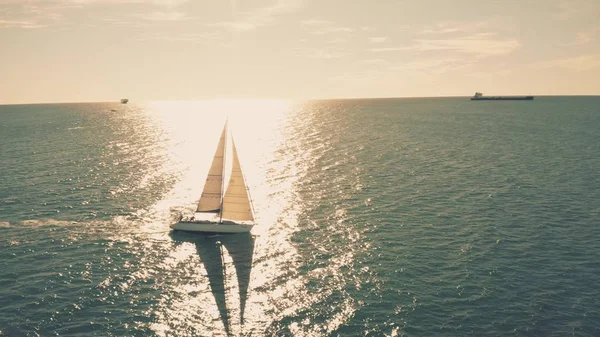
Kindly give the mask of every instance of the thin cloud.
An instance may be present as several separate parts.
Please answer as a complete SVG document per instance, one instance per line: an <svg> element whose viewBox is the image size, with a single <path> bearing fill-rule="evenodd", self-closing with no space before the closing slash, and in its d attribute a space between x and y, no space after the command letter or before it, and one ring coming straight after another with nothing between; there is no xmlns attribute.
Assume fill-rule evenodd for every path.
<svg viewBox="0 0 600 337"><path fill-rule="evenodd" d="M149 4L161 6L173 7L181 5L190 1L191 0L0 0L0 5L7 4L34 5L62 5L60 4L69 5L80 5L103 4Z"/></svg>
<svg viewBox="0 0 600 337"><path fill-rule="evenodd" d="M6 20L0 19L0 28L15 28L32 29L45 27L45 25L31 21L11 20Z"/></svg>
<svg viewBox="0 0 600 337"><path fill-rule="evenodd" d="M363 60L360 62L365 65L377 65L373 67L358 67L359 71L353 72L348 72L341 75L330 77L329 80L336 81L342 81L362 83L374 81L380 81L385 80L390 77L396 77L400 74L403 76L436 76L453 71L463 70L476 62L459 58L449 58L441 59L437 58L417 61L398 62L394 64L386 60L381 59Z"/></svg>
<svg viewBox="0 0 600 337"><path fill-rule="evenodd" d="M186 14L179 12L164 12L157 11L153 12L140 14L135 14L134 17L144 20L149 21L179 21L187 19Z"/></svg>
<svg viewBox="0 0 600 337"><path fill-rule="evenodd" d="M505 55L513 52L521 46L520 42L515 39L499 39L484 35L452 39L428 39L415 40L416 44L408 46L377 48L370 48L372 52L414 51L420 52L437 51L453 51L463 53L471 54L482 57L486 56Z"/></svg>
<svg viewBox="0 0 600 337"><path fill-rule="evenodd" d="M347 27L324 27L319 29L311 31L310 34L317 35L323 35L333 33L350 33L355 31L351 28Z"/></svg>
<svg viewBox="0 0 600 337"><path fill-rule="evenodd" d="M474 63L474 62L459 58L449 58L443 59L435 59L412 61L398 64L389 68L390 71L415 72L434 74L443 74L448 72L462 69Z"/></svg>
<svg viewBox="0 0 600 337"><path fill-rule="evenodd" d="M321 35L341 33L351 33L355 31L355 29L349 27L341 26L337 26L334 22L323 20L306 20L301 22L308 34L315 35Z"/></svg>
<svg viewBox="0 0 600 337"><path fill-rule="evenodd" d="M374 68L370 69L364 69L352 72L346 72L343 74L329 77L328 80L335 82L354 83L352 84L358 83L362 84L372 82L380 81L387 76L391 75L389 71L390 70L378 68Z"/></svg>
<svg viewBox="0 0 600 337"><path fill-rule="evenodd" d="M512 69L506 69L491 71L493 70L486 69L488 70L484 71L473 70L465 73L465 77L466 76L478 79L484 79L495 78L506 77L514 73Z"/></svg>
<svg viewBox="0 0 600 337"><path fill-rule="evenodd" d="M459 28L455 27L451 27L443 28L437 27L439 28L427 28L422 31L422 33L427 34L448 34L450 33L465 32Z"/></svg>
<svg viewBox="0 0 600 337"><path fill-rule="evenodd" d="M248 31L255 30L260 27L268 25L264 22L258 22L228 21L226 22L209 23L205 24L208 27L223 28L230 31L237 32L244 32Z"/></svg>
<svg viewBox="0 0 600 337"><path fill-rule="evenodd" d="M249 12L241 13L240 18L235 20L206 24L206 26L223 28L235 32L241 32L254 30L260 27L268 26L273 24L276 17L285 14L298 10L302 5L302 0L277 0L273 5L259 8ZM235 2L233 2L234 12L234 17L237 17L239 13L235 13Z"/></svg>
<svg viewBox="0 0 600 337"><path fill-rule="evenodd" d="M454 21L450 22L439 22L433 25L428 26L421 31L422 34L436 34L443 35L455 33L471 33L480 29L487 26L487 22L459 22Z"/></svg>
<svg viewBox="0 0 600 337"><path fill-rule="evenodd" d="M301 24L307 26L320 26L331 25L332 23L332 22L328 20L312 19L307 19L309 20L304 20L300 21Z"/></svg>
<svg viewBox="0 0 600 337"><path fill-rule="evenodd" d="M463 38L461 39L439 40L419 40L416 49L424 51L433 50L452 50L460 52L480 55L484 56L503 55L511 53L521 46L518 40L514 39L497 39L475 38Z"/></svg>
<svg viewBox="0 0 600 337"><path fill-rule="evenodd" d="M577 44L585 44L592 41L593 39L593 35L587 32L579 32L578 34L577 32L576 43Z"/></svg>
<svg viewBox="0 0 600 337"><path fill-rule="evenodd" d="M67 23L67 18L70 11L76 11L88 6L99 5L110 5L112 6L144 4L160 9L168 8L168 11L153 11L148 13L132 14L124 14L130 18L135 18L144 21L179 21L186 18L184 13L173 11L174 8L188 2L190 0L0 0L0 5L7 5L0 14L0 28L21 28L25 29L38 28L59 25ZM120 24L134 26L135 24L127 20L113 20ZM91 22L86 25L93 25Z"/></svg>
<svg viewBox="0 0 600 337"><path fill-rule="evenodd" d="M343 57L345 55L342 53L331 52L320 50L316 50L306 55L310 58L319 59L334 59Z"/></svg>
<svg viewBox="0 0 600 337"><path fill-rule="evenodd" d="M313 48L300 48L295 50L298 54L300 56L312 59L335 59L340 58L346 56L346 52L340 51L340 48L331 48L327 49Z"/></svg>
<svg viewBox="0 0 600 337"><path fill-rule="evenodd" d="M389 52L400 51L413 50L413 47L383 47L379 48L371 48L370 51L375 52Z"/></svg>
<svg viewBox="0 0 600 337"><path fill-rule="evenodd" d="M159 5L171 7L179 6L183 4L188 2L190 0L154 0L153 3L157 5Z"/></svg>
<svg viewBox="0 0 600 337"><path fill-rule="evenodd" d="M573 20L582 18L586 17L593 18L597 18L600 13L600 3L596 0L559 0L556 12L554 16L560 20Z"/></svg>
<svg viewBox="0 0 600 337"><path fill-rule="evenodd" d="M220 34L204 32L202 33L172 34L163 33L149 34L141 35L133 40L145 42L150 41L172 42L175 43L179 42L199 44L209 44L213 47L217 45L221 47L229 47L229 45L225 42Z"/></svg>
<svg viewBox="0 0 600 337"><path fill-rule="evenodd" d="M336 37L328 41L329 44L342 44L348 42L348 38Z"/></svg>
<svg viewBox="0 0 600 337"><path fill-rule="evenodd" d="M62 17L59 9L54 6L48 6L42 7L37 5L21 3L19 6L7 6L3 8L0 8L0 28L15 28L28 29L41 28L56 24Z"/></svg>
<svg viewBox="0 0 600 337"><path fill-rule="evenodd" d="M557 67L569 70L576 71L588 71L598 69L600 69L600 54L590 54L553 60L548 61L540 62L534 65L535 67L540 68L555 68Z"/></svg>
<svg viewBox="0 0 600 337"><path fill-rule="evenodd" d="M578 32L572 40L566 43L562 44L564 46L572 46L583 45L588 44L597 40L597 37L600 31L600 27L594 27L594 28L583 31Z"/></svg>
<svg viewBox="0 0 600 337"><path fill-rule="evenodd" d="M366 60L361 60L360 63L368 65L385 65L390 64L390 62L386 60L382 59L364 59Z"/></svg>
<svg viewBox="0 0 600 337"><path fill-rule="evenodd" d="M444 36L472 34L483 34L496 35L501 32L514 32L517 28L510 18L500 16L496 16L479 21L443 21L430 25L425 26L420 32L420 34L429 35L439 35Z"/></svg>
<svg viewBox="0 0 600 337"><path fill-rule="evenodd" d="M388 41L388 38L386 37L371 37L370 39L369 37L369 42L373 44L382 43Z"/></svg>

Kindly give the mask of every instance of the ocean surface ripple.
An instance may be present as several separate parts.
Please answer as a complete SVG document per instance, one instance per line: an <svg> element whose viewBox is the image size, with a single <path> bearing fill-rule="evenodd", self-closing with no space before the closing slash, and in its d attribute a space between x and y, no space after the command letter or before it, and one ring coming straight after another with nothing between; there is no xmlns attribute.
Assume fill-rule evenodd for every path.
<svg viewBox="0 0 600 337"><path fill-rule="evenodd" d="M251 101L155 102L140 104L95 103L0 106L0 336L501 336L600 336L600 169L600 97L540 97L533 101L472 102L464 98L330 100L305 102ZM229 120L252 197L258 224L251 235L203 236L169 231L169 225L179 213L191 214L197 201L225 118Z"/></svg>

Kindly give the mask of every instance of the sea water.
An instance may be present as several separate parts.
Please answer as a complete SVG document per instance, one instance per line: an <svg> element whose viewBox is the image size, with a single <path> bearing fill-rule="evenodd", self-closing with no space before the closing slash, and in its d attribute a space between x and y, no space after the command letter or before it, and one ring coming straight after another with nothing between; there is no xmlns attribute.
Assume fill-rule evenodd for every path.
<svg viewBox="0 0 600 337"><path fill-rule="evenodd" d="M538 97L533 101L470 101L466 98L369 99L298 102L272 101L227 101L61 104L0 106L0 336L598 336L600 332L600 97ZM171 232L168 225L180 214L191 215L200 195L224 120L228 119L249 188L258 225L250 235L206 236Z"/></svg>

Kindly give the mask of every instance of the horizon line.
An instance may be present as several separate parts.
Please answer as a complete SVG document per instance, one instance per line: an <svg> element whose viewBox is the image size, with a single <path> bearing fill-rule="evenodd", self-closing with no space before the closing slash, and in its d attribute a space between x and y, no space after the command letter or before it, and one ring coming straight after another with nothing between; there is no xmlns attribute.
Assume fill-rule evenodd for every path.
<svg viewBox="0 0 600 337"><path fill-rule="evenodd" d="M146 99L138 101L138 103L159 102L192 102L215 101L288 101L299 102L345 100L363 100L386 99L403 99L436 98L469 98L473 95L445 95L441 96L391 96L369 97L344 97L322 98L295 99L275 98L220 98L198 99ZM0 106L23 105L40 105L63 104L105 104L110 103L127 105L116 101L81 101L75 102L58 101L54 102L46 102L6 103L0 102ZM553 97L595 97L600 96L600 92L599 94L567 94L545 95L533 95L529 94L525 95L520 94L515 96ZM492 96L513 96L513 94L509 95L505 94L495 94ZM133 102L130 98L128 104Z"/></svg>

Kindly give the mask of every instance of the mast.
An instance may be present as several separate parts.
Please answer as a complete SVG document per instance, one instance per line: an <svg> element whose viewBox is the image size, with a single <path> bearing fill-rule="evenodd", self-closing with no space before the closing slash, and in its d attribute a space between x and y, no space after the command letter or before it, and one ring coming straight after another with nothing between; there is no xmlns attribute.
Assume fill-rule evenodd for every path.
<svg viewBox="0 0 600 337"><path fill-rule="evenodd" d="M224 179L221 179L221 189L219 213L220 218L219 219L219 223L223 222L222 221L222 218L224 197L223 193L224 187L225 167L225 163L226 153L227 145L226 147L228 137L227 130L228 119L226 117L225 128L224 126L225 139L223 147L223 156L224 160L221 175Z"/></svg>

